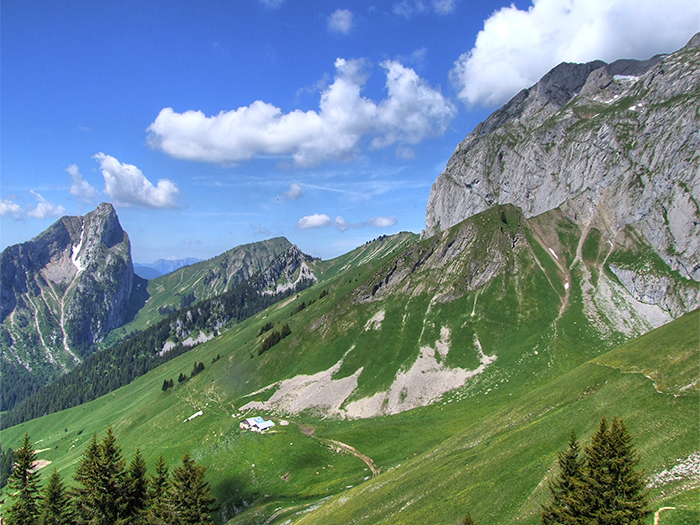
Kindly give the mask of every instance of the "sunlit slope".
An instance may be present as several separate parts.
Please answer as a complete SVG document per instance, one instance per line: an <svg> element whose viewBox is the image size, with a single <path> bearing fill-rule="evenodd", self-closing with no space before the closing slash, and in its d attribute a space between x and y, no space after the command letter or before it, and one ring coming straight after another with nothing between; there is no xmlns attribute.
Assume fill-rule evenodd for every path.
<svg viewBox="0 0 700 525"><path fill-rule="evenodd" d="M629 426L642 459L641 463L653 485L651 495L654 509L673 505L677 510L665 512L660 523L697 523L700 518L698 455L698 373L700 312L696 311L681 319L580 366L542 387L513 396L510 402L493 402L482 398L432 409L430 415L421 412L401 414L390 425L419 426L425 431L446 424L457 433L430 450L414 458L409 444L405 449L405 462L399 467L323 504L318 510L293 519L294 523L312 524L339 523L454 523L469 510L477 523L539 523L540 504L548 499L547 480L555 474L556 452L565 448L568 432L574 427L583 443L587 443L602 415L623 417ZM363 435L381 436L386 420L336 427L336 439L353 441L370 456L381 457L383 445L372 445ZM659 377L673 377L686 374L689 364L695 375L695 387L660 393L644 374L613 368L610 363L632 363ZM396 435L392 446L402 449L403 439ZM661 473L674 468L677 479Z"/></svg>
<svg viewBox="0 0 700 525"><path fill-rule="evenodd" d="M0 432L3 445L16 446L26 430L47 459L68 478L91 435L112 425L128 458L138 445L151 466L161 452L172 465L188 450L207 467L214 491L222 506L216 520L225 521L241 510L234 523L282 523L303 518L320 523L364 522L369 523L452 523L469 509L480 523L509 523L523 517L535 524L538 505L546 496L544 477L553 465L572 425L587 438L602 414L625 416L645 455L645 466L654 473L690 455L697 440L697 397L690 386L679 397L657 393L646 376L590 361L669 317L662 309L638 304L607 269L612 247L602 236L583 231L556 212L528 221L516 208L505 205L481 214L439 235L411 245L396 255L352 267L274 306L113 393L87 404ZM244 414L278 418L274 433L261 436L239 430L242 406L263 406ZM288 323L292 334L262 354L260 329L270 322L275 332ZM358 456L333 451L329 438L345 443L371 459L382 474L373 480L370 467ZM162 382L189 373L200 360L207 368L195 377L163 393ZM360 491L371 486L382 502ZM693 383L691 372L676 388ZM330 496L351 497L344 505ZM184 420L201 410L204 414L188 422ZM296 515L319 504L317 511ZM293 424L281 427L282 417Z"/></svg>
<svg viewBox="0 0 700 525"><path fill-rule="evenodd" d="M420 235L409 232L401 232L397 234L389 236L383 236L368 242L361 246L345 254L330 260L325 261L319 260L314 262L314 270L317 271L319 280L325 280L354 268L379 260L394 254L417 242Z"/></svg>
<svg viewBox="0 0 700 525"><path fill-rule="evenodd" d="M168 274L149 281L148 286L149 299L134 320L121 330L128 332L135 329L142 329L163 317L164 309L177 310L183 305L183 298L193 297L198 301L219 295L246 280L252 275L267 268L273 260L292 245L286 238L279 237L271 239L239 246L209 260L183 267Z"/></svg>

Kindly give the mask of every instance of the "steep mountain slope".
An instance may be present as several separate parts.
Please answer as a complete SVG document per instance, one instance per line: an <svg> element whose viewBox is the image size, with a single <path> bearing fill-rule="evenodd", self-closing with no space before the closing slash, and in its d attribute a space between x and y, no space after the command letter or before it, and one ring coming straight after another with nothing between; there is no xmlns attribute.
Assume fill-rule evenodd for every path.
<svg viewBox="0 0 700 525"><path fill-rule="evenodd" d="M453 523L468 510L482 523L538 523L539 504L547 498L546 484L572 425L585 441L602 414L624 416L639 444L644 466L658 483L652 490L655 508L671 504L697 520L699 509L691 494L696 483L698 366L698 312L609 354L616 344L671 319L661 307L645 305L630 295L608 268L610 246L599 231L584 232L557 210L531 220L511 205L494 208L388 258L365 263L279 303L105 397L75 408L4 430L0 438L11 447L26 431L46 449L41 455L68 478L90 436L111 424L127 454L139 447L151 466L160 453L173 465L186 450L206 466L221 508L216 517L219 523ZM239 429L241 419L260 414L277 422L273 432L261 435ZM289 323L291 334L258 356L268 323L275 329ZM162 382L191 371L193 360L207 365L197 376L163 393ZM251 402L267 411L243 410Z"/></svg>
<svg viewBox="0 0 700 525"><path fill-rule="evenodd" d="M444 171L433 185L427 209L425 235L432 235L498 203L511 203L520 207L528 218L559 207L567 216L582 227L591 225L602 231L615 243L619 234L631 227L665 263L685 277L700 281L700 35L696 35L684 48L675 53L643 62L624 60L612 63L562 64L553 69L534 86L521 92L479 126L459 145Z"/></svg>
<svg viewBox="0 0 700 525"><path fill-rule="evenodd" d="M293 246L286 238L278 237L263 241L239 246L211 259L180 268L166 275L149 281L148 286L149 299L131 324L125 327L123 331L141 330L175 311L192 303L219 295L248 279L253 275L265 270L281 255Z"/></svg>
<svg viewBox="0 0 700 525"><path fill-rule="evenodd" d="M88 355L93 344L101 340L113 329L123 324L130 316L130 300L146 282L134 276L128 235L122 229L112 205L104 203L83 217L64 217L31 241L6 248L0 256L1 287L0 296L0 344L2 348L2 410L10 408L16 399L16 393L7 387L22 383L22 388L44 384L63 371L70 369Z"/></svg>

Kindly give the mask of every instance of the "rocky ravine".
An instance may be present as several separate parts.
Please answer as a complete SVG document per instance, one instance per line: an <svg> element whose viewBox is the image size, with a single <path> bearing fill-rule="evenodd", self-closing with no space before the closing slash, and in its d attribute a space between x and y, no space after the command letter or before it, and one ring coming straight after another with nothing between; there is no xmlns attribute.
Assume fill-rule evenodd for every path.
<svg viewBox="0 0 700 525"><path fill-rule="evenodd" d="M42 383L52 378L58 371L70 368L84 357L92 344L100 340L111 330L123 324L127 315L134 277L129 238L122 228L111 204L104 203L83 217L67 216L60 219L44 232L28 242L6 248L0 256L1 287L0 292L0 343L2 351L3 378L11 367L23 367Z"/></svg>
<svg viewBox="0 0 700 525"><path fill-rule="evenodd" d="M700 40L699 33L682 50L666 56L658 56L644 62L621 60L609 64L599 61L583 64L561 64L544 76L536 85L522 91L503 107L477 126L457 148L446 168L433 185L428 204L424 237L430 236L496 204L511 203L521 208L528 218L559 207L570 218L583 227L594 226L615 242L630 227L649 244L668 266L686 278L700 281Z"/></svg>

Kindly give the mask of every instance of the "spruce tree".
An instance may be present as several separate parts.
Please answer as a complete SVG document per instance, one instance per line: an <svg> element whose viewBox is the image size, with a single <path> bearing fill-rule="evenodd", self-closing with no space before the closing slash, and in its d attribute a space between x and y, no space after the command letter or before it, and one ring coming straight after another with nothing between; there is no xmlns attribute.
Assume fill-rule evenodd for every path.
<svg viewBox="0 0 700 525"><path fill-rule="evenodd" d="M592 438L590 447L585 449L587 462L584 471L584 484L585 490L582 494L585 516L593 522L602 525L642 525L646 517L652 513L648 506L648 495L642 473L635 470L640 460L632 443L632 439L623 421L614 416L612 425L608 426L604 415L598 429Z"/></svg>
<svg viewBox="0 0 700 525"><path fill-rule="evenodd" d="M14 467L8 479L9 494L14 501L3 514L6 525L34 525L38 522L39 510L38 504L39 498L38 474L34 469L34 463L36 459L36 454L26 432L22 446L14 452Z"/></svg>
<svg viewBox="0 0 700 525"><path fill-rule="evenodd" d="M112 525L122 522L126 516L126 479L125 462L121 455L120 447L116 443L116 439L110 426L105 436L98 446L95 434L79 464L74 479L82 486L75 489L76 524L105 525Z"/></svg>
<svg viewBox="0 0 700 525"><path fill-rule="evenodd" d="M169 477L168 468L162 455L156 460L155 470L155 474L151 476L148 486L148 506L146 522L151 525L167 525L168 508L166 502L166 496L169 483Z"/></svg>
<svg viewBox="0 0 700 525"><path fill-rule="evenodd" d="M126 506L125 515L130 521L130 523L142 523L145 519L145 514L148 501L148 482L146 477L147 469L145 461L138 448L129 466L126 478L126 488L125 492Z"/></svg>
<svg viewBox="0 0 700 525"><path fill-rule="evenodd" d="M97 440L97 434L94 433L90 442L86 448L78 464L74 475L74 479L78 485L72 489L72 498L75 508L75 522L79 525L90 523L94 514L94 510L97 506L97 489L99 481L99 446Z"/></svg>
<svg viewBox="0 0 700 525"><path fill-rule="evenodd" d="M122 457L120 448L116 443L116 439L110 425L99 449L100 489L100 496L98 500L98 514L100 523L112 525L125 515L126 499L126 480L125 461Z"/></svg>
<svg viewBox="0 0 700 525"><path fill-rule="evenodd" d="M648 502L648 493L642 473L637 470L639 459L632 442L632 438L622 420L614 417L611 426L603 415L589 446L584 448L584 461L578 460L578 445L572 432L569 442L569 449L559 456L560 476L550 487L553 498L552 505L543 507L542 524L642 525L651 513Z"/></svg>
<svg viewBox="0 0 700 525"><path fill-rule="evenodd" d="M41 502L39 522L40 525L69 525L73 523L69 495L63 482L60 474L55 467L49 478L46 486L43 492L43 498Z"/></svg>
<svg viewBox="0 0 700 525"><path fill-rule="evenodd" d="M552 503L543 507L541 519L542 524L568 524L577 523L577 517L580 513L580 506L576 491L582 487L583 468L584 462L579 456L580 448L574 429L572 429L569 438L567 451L559 453L558 458L559 475L554 481L549 483L549 487L552 497Z"/></svg>
<svg viewBox="0 0 700 525"><path fill-rule="evenodd" d="M174 468L168 492L165 499L168 512L169 524L174 525L192 525L197 524L214 525L210 513L215 509L211 506L215 503L215 498L211 496L209 484L204 477L205 467L195 464L188 451L182 459L182 465Z"/></svg>

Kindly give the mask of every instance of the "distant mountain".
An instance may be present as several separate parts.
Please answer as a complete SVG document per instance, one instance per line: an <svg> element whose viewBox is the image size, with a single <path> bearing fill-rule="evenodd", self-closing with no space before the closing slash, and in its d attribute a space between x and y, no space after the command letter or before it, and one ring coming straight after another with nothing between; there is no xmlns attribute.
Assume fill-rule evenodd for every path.
<svg viewBox="0 0 700 525"><path fill-rule="evenodd" d="M126 322L133 313L130 301L145 289L145 281L134 276L128 235L124 231L111 204L104 203L83 217L63 217L40 235L25 243L8 247L0 255L1 284L0 289L0 345L2 351L2 411L12 406L18 394L11 394L7 389L11 384L30 391L73 367L89 354L94 344L102 340L110 331Z"/></svg>
<svg viewBox="0 0 700 525"><path fill-rule="evenodd" d="M163 275L163 273L148 265L134 263L134 272L143 279L150 280L154 279Z"/></svg>
<svg viewBox="0 0 700 525"><path fill-rule="evenodd" d="M170 314L197 301L208 299L222 294L256 274L265 271L281 255L293 246L286 238L278 237L272 239L241 245L211 259L184 266L169 273L149 281L148 286L149 299L131 323L124 327L125 332L143 329Z"/></svg>
<svg viewBox="0 0 700 525"><path fill-rule="evenodd" d="M433 185L427 207L425 236L432 235L497 204L511 203L521 208L528 218L559 207L578 226L598 228L614 243L624 243L627 235L640 236L672 270L700 282L700 114L697 109L700 99L700 37L698 33L683 49L666 56L658 56L646 61L620 60L609 64L599 61L582 64L559 64L530 89L525 89L473 130L457 148L444 171ZM635 280L637 288L650 281L639 276L627 276L626 281Z"/></svg>
<svg viewBox="0 0 700 525"><path fill-rule="evenodd" d="M134 263L135 274L136 273L143 278L150 280L165 275L185 266L191 265L202 261L201 259L193 258L186 258L184 259L160 259L151 264Z"/></svg>

